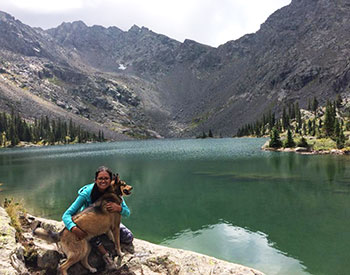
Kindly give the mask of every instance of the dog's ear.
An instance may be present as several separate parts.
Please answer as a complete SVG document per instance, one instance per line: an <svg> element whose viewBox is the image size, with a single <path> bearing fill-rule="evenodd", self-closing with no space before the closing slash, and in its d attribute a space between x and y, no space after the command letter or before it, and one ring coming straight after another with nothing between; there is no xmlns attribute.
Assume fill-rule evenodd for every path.
<svg viewBox="0 0 350 275"><path fill-rule="evenodd" d="M120 180L118 172L116 175L115 173L115 181L117 184L120 183Z"/></svg>

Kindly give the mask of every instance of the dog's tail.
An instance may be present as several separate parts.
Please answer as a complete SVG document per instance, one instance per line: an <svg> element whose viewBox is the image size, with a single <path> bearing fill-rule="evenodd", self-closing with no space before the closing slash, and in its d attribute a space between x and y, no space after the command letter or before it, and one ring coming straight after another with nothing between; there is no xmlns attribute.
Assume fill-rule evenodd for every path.
<svg viewBox="0 0 350 275"><path fill-rule="evenodd" d="M37 236L39 238L44 240L49 243L58 243L60 240L60 232L54 232L50 230L46 230L43 228L39 227L33 230L33 235Z"/></svg>

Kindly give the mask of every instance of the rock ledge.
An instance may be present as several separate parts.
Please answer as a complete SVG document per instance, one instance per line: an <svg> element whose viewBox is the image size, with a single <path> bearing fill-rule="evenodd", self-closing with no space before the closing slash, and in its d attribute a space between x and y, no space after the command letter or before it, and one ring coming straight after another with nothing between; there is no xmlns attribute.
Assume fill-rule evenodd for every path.
<svg viewBox="0 0 350 275"><path fill-rule="evenodd" d="M90 255L89 260L90 264L98 269L97 274L147 275L162 274L222 274L245 275L263 275L263 273L254 269L221 260L193 252L180 249L175 249L153 244L143 240L135 239L132 246L123 246L124 257L114 259L120 268L114 271L108 271L104 270L104 264L99 255L93 251ZM16 243L15 230L10 224L10 219L4 208L0 207L0 225L2 234L0 240L0 274L55 274L59 261L63 261L61 254L57 252L57 248L56 244L47 244L46 242L34 237L31 232L31 226L40 221L42 227L57 230L63 229L63 223L61 222L39 218L29 215L22 214L20 218L25 221L22 234L24 238L20 243ZM69 274L91 274L78 263L69 269ZM31 243L31 251L36 250L34 264L32 259L28 259L28 243ZM109 250L112 246L106 241L105 247ZM23 241L26 245L22 246Z"/></svg>

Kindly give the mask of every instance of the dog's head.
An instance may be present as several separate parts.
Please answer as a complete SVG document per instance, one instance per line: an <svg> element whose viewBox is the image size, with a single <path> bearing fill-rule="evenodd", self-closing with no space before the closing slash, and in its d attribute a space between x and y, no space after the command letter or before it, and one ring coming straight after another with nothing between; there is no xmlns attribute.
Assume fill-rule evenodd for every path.
<svg viewBox="0 0 350 275"><path fill-rule="evenodd" d="M113 185L114 192L119 196L125 196L130 195L133 188L133 187L127 184L126 183L125 181L121 180L120 179L118 174L116 175L115 175L113 180L111 184L112 187Z"/></svg>

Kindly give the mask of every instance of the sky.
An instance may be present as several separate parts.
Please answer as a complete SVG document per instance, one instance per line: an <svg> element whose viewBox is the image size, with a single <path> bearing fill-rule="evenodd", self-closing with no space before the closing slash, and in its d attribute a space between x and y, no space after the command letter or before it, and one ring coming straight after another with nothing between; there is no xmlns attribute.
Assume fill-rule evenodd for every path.
<svg viewBox="0 0 350 275"><path fill-rule="evenodd" d="M31 27L40 27L44 29L56 27L63 22L70 22L81 20L89 26L96 25L101 25L105 27L114 26L126 31L135 24L140 27L144 26L151 30L182 42L186 39L190 39L208 45L216 47L229 41L237 39L246 34L256 32L264 21L274 12L280 8L289 4L292 0L29 0L0 0L0 10L8 13Z"/></svg>

